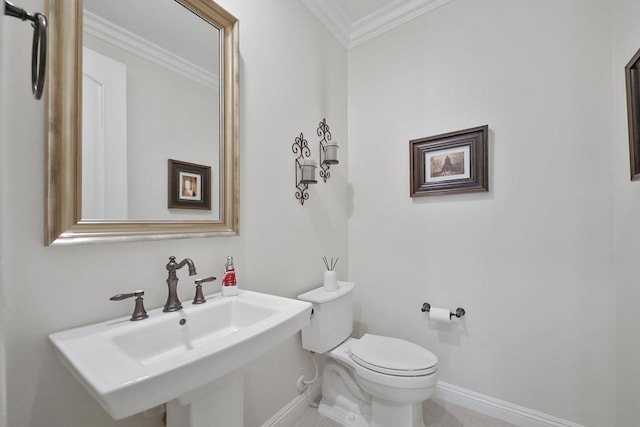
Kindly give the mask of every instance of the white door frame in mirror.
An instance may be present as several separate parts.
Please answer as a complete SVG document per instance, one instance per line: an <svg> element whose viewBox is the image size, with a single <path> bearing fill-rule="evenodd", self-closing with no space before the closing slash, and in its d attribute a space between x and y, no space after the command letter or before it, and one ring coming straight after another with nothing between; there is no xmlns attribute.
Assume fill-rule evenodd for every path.
<svg viewBox="0 0 640 427"><path fill-rule="evenodd" d="M59 244L111 242L168 239L198 237L230 236L237 235L239 230L239 159L238 124L239 120L238 19L211 0L175 0L220 30L221 46L220 92L222 97L221 119L222 127L222 207L220 220L182 220L166 221L144 220L82 220L81 206L82 128L82 0L48 0L47 9L49 20L49 58L47 86L47 138L45 162L45 245Z"/></svg>

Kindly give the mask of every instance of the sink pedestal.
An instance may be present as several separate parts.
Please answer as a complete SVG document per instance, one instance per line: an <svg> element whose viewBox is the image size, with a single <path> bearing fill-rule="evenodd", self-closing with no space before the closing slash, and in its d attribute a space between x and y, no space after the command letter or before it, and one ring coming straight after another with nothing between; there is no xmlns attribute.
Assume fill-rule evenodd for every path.
<svg viewBox="0 0 640 427"><path fill-rule="evenodd" d="M167 427L212 427L216 426L235 427L243 427L243 384L244 376L242 370L236 370L206 386L189 393L167 403Z"/></svg>

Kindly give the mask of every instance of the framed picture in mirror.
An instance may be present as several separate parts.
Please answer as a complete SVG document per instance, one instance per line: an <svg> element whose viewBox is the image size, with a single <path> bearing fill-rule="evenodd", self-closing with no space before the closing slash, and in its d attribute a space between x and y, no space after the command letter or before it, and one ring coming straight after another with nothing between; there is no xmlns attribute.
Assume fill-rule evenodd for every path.
<svg viewBox="0 0 640 427"><path fill-rule="evenodd" d="M629 138L630 160L630 173L632 181L640 180L640 49L633 57L625 67L628 117Z"/></svg>
<svg viewBox="0 0 640 427"><path fill-rule="evenodd" d="M211 167L170 159L168 161L168 208L173 209L194 209L211 210Z"/></svg>

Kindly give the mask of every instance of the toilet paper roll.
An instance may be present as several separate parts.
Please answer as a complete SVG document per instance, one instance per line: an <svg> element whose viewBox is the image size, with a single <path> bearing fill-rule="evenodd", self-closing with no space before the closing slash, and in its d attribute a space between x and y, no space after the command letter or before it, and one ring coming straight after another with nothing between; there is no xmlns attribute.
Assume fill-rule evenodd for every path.
<svg viewBox="0 0 640 427"><path fill-rule="evenodd" d="M449 323L451 322L450 310L446 308L441 308L431 307L429 312L429 316L431 320L438 322L442 322Z"/></svg>

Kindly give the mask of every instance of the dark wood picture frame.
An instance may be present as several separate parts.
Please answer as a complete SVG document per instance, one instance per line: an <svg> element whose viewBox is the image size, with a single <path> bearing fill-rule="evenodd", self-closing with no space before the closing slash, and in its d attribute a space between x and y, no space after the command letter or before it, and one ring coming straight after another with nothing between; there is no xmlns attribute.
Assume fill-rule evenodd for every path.
<svg viewBox="0 0 640 427"><path fill-rule="evenodd" d="M632 181L640 180L640 50L637 52L625 67L628 118L630 161L630 175Z"/></svg>
<svg viewBox="0 0 640 427"><path fill-rule="evenodd" d="M410 141L410 197L416 197L477 192L485 192L489 190L488 169L488 125L417 139Z"/></svg>
<svg viewBox="0 0 640 427"><path fill-rule="evenodd" d="M211 210L211 167L170 159L168 161L168 208Z"/></svg>

